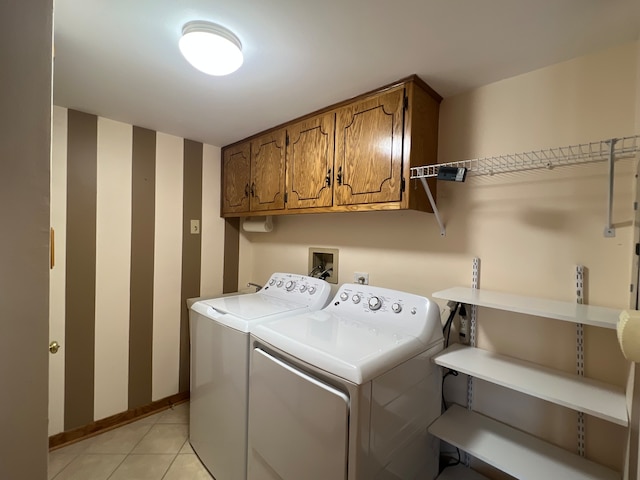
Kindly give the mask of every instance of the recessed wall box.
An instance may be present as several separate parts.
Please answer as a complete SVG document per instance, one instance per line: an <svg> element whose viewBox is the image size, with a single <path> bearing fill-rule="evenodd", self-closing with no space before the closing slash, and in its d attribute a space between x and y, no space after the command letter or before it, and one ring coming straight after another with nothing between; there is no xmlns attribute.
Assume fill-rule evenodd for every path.
<svg viewBox="0 0 640 480"><path fill-rule="evenodd" d="M325 279L328 283L337 284L338 282L338 249L314 247L310 247L309 251L308 268L309 276Z"/></svg>

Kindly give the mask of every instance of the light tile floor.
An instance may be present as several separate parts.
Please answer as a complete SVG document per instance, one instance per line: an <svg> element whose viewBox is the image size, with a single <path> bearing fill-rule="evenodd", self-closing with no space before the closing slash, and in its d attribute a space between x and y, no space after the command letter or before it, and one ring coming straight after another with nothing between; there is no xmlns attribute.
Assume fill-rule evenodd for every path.
<svg viewBox="0 0 640 480"><path fill-rule="evenodd" d="M189 403L185 402L172 408L110 431L50 452L49 457L49 480L212 480L213 478L202 465L188 442Z"/></svg>

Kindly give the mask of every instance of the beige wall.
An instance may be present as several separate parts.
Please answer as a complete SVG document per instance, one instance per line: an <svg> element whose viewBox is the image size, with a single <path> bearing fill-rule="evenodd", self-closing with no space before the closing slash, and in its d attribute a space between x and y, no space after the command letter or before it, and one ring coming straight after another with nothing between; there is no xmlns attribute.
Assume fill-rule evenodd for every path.
<svg viewBox="0 0 640 480"><path fill-rule="evenodd" d="M50 157L52 0L36 0L31 2L1 2L0 7L0 59L1 63L0 116L0 220L2 224L0 245L0 376L3 394L0 416L0 479L26 480L47 478L47 402L49 223L49 167Z"/></svg>
<svg viewBox="0 0 640 480"><path fill-rule="evenodd" d="M587 268L587 302L617 308L628 307L631 270L633 175L635 164L631 159L616 163L614 218L616 238L603 238L607 208L607 167L604 163L496 176L469 178L465 184L439 183L438 204L447 227L446 237L440 237L434 215L411 212L378 212L277 217L273 234L242 234L240 245L240 286L249 281L264 282L273 270L307 273L307 251L310 246L339 248L340 259L339 283L352 282L354 271L370 273L370 283L430 296L432 292L455 285L470 286L472 257L481 257L480 287L574 301L574 265L581 264ZM441 105L439 158L442 162L588 142L640 133L636 119L638 90L638 44L632 43L495 83L445 100ZM531 317L500 315L488 310L479 311L479 346L573 371L575 367L575 326ZM531 431L569 449L576 449L576 413L484 384L478 386L476 400L477 410ZM586 328L586 375L624 386L628 368L619 351L614 332ZM587 456L621 470L625 438L624 429L587 418ZM449 391L453 399L464 399Z"/></svg>

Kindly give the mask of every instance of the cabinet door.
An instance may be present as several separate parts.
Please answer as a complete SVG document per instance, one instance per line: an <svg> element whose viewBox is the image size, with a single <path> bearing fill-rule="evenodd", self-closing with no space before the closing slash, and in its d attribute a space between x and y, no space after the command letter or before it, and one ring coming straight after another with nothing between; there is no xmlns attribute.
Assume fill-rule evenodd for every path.
<svg viewBox="0 0 640 480"><path fill-rule="evenodd" d="M402 190L403 124L404 86L342 108L337 112L336 123L336 171L335 199L337 205L347 205L401 201Z"/></svg>
<svg viewBox="0 0 640 480"><path fill-rule="evenodd" d="M250 142L241 144L225 149L223 155L222 178L222 214L248 212L250 207L249 197L250 189Z"/></svg>
<svg viewBox="0 0 640 480"><path fill-rule="evenodd" d="M287 208L327 207L332 205L332 194L334 146L335 113L330 113L298 123L288 128L288 142L286 151L287 191L288 195Z"/></svg>
<svg viewBox="0 0 640 480"><path fill-rule="evenodd" d="M285 173L285 149L286 131L282 129L255 139L251 143L251 211L260 211L284 209Z"/></svg>

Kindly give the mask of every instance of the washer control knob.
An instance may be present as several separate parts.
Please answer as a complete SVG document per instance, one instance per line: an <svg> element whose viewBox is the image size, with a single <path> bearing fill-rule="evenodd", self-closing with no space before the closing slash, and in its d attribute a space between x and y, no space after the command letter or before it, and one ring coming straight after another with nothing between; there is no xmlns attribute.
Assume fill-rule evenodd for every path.
<svg viewBox="0 0 640 480"><path fill-rule="evenodd" d="M307 286L306 285L302 285L299 287L299 291L302 293L306 291L307 290Z"/></svg>
<svg viewBox="0 0 640 480"><path fill-rule="evenodd" d="M392 311L395 313L400 313L402 310L402 305L398 303L393 303L392 306Z"/></svg>
<svg viewBox="0 0 640 480"><path fill-rule="evenodd" d="M275 284L276 280L272 278L269 282L269 285L272 286Z"/></svg>
<svg viewBox="0 0 640 480"><path fill-rule="evenodd" d="M347 293L346 292L342 292L340 295L340 299L343 301L349 300L348 299L349 297Z"/></svg>
<svg viewBox="0 0 640 480"><path fill-rule="evenodd" d="M360 295L356 294L355 293L352 297L352 300L354 304L356 304L360 303L361 299Z"/></svg>
<svg viewBox="0 0 640 480"><path fill-rule="evenodd" d="M288 291L292 291L295 287L295 282L290 280L285 285L285 289Z"/></svg>
<svg viewBox="0 0 640 480"><path fill-rule="evenodd" d="M370 310L375 311L380 309L382 305L382 302L378 297L374 296L369 299L368 304Z"/></svg>
<svg viewBox="0 0 640 480"><path fill-rule="evenodd" d="M308 292L310 295L314 295L316 291L316 287L314 286L310 286L308 290Z"/></svg>
<svg viewBox="0 0 640 480"><path fill-rule="evenodd" d="M282 287L282 286L284 282L281 280L279 280L276 285L278 288Z"/></svg>

